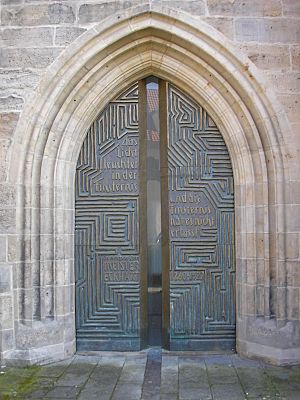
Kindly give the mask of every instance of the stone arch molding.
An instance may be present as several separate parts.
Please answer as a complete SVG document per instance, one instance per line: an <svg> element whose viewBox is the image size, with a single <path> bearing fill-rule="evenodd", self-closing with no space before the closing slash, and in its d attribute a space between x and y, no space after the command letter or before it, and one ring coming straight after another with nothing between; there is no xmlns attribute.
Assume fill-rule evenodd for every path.
<svg viewBox="0 0 300 400"><path fill-rule="evenodd" d="M84 34L68 47L49 68L37 89L35 97L26 106L20 118L14 140L9 177L10 182L18 184L16 235L19 246L19 259L15 260L15 333L13 347L3 350L4 358L32 363L61 359L75 352L73 245L74 219L74 180L77 158L87 129L105 104L134 81L151 74L168 80L194 97L213 117L223 135L229 150L234 170L236 206L237 320L237 351L249 356L258 356L280 363L295 356L294 324L288 322L286 313L287 301L284 285L286 281L284 235L285 223L283 186L287 169L282 152L282 125L285 119L272 94L268 92L261 77L252 63L232 47L226 38L210 26L184 13L152 4L147 4L110 17Z"/></svg>

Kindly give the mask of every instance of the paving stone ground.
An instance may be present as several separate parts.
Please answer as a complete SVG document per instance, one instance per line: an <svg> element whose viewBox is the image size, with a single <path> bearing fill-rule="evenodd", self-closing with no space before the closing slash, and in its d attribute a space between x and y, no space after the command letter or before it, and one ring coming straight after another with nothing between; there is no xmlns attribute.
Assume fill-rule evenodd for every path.
<svg viewBox="0 0 300 400"><path fill-rule="evenodd" d="M257 361L245 360L236 355L212 355L206 356L194 354L161 352L160 349L151 349L145 352L135 353L116 353L78 354L69 360L48 365L23 368L0 367L0 399L41 399L120 400L203 400L278 399L300 400L300 366L282 367L270 366Z"/></svg>

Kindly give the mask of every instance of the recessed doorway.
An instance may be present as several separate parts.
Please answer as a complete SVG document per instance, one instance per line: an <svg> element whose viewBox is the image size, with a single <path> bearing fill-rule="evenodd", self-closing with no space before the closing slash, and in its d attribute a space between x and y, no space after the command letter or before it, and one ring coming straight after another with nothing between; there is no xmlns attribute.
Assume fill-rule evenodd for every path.
<svg viewBox="0 0 300 400"><path fill-rule="evenodd" d="M75 236L76 316L77 350L137 350L150 346L160 346L173 350L226 350L235 348L235 265L234 242L234 191L232 167L227 147L218 128L207 112L188 95L172 84L155 77L149 77L134 84L107 105L100 113L88 131L78 159L76 174Z"/></svg>

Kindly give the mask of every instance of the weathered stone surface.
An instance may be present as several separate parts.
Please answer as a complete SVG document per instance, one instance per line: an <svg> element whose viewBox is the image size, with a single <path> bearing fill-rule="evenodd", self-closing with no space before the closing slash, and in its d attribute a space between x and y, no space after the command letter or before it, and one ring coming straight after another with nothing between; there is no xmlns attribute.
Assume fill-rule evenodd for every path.
<svg viewBox="0 0 300 400"><path fill-rule="evenodd" d="M14 233L16 229L16 210L14 209L0 209L0 233Z"/></svg>
<svg viewBox="0 0 300 400"><path fill-rule="evenodd" d="M211 388L213 395L213 399L216 400L239 400L244 398L245 394L243 390L240 386L241 385L223 384L213 384Z"/></svg>
<svg viewBox="0 0 300 400"><path fill-rule="evenodd" d="M45 68L55 60L62 50L61 48L2 48L0 51L0 67L5 68Z"/></svg>
<svg viewBox="0 0 300 400"><path fill-rule="evenodd" d="M32 329L24 325L19 325L18 330L17 345L19 349L26 349L34 347L54 345L54 344L63 342L63 332L62 328L55 320L46 324L42 324L41 322L37 322L33 328L34 333L32 336Z"/></svg>
<svg viewBox="0 0 300 400"><path fill-rule="evenodd" d="M300 213L300 205L298 204L292 204L294 205L287 206L287 226L290 232L299 232L300 230L300 217L299 219ZM298 108L298 114L299 112L299 106Z"/></svg>
<svg viewBox="0 0 300 400"><path fill-rule="evenodd" d="M295 204L300 204L300 184L299 180L294 180L296 181L291 181L289 185L290 194L291 198L291 202ZM300 131L299 130L294 132L298 137L297 133L298 135ZM297 176L297 179L299 179L299 176ZM297 258L299 257L294 257ZM289 238L289 235L288 236Z"/></svg>
<svg viewBox="0 0 300 400"><path fill-rule="evenodd" d="M269 74L268 75L269 80L272 86L278 94L279 93L285 94L288 93L300 93L300 72L289 72L285 71L287 72L281 72Z"/></svg>
<svg viewBox="0 0 300 400"><path fill-rule="evenodd" d="M9 263L10 262L14 262L25 261L25 257L29 257L29 251L32 258L35 259L34 255L30 250L30 239L27 237L10 235L7 240L7 246L8 252L7 254ZM15 268L20 269L20 265L18 263ZM28 265L28 270L31 270L30 265Z"/></svg>
<svg viewBox="0 0 300 400"><path fill-rule="evenodd" d="M108 360L105 356L103 359L99 360L99 363L92 373L89 380L80 394L79 398L83 400L87 398L94 399L98 399L100 394L103 400L110 399L122 370L122 367L124 363L124 359L119 357Z"/></svg>
<svg viewBox="0 0 300 400"><path fill-rule="evenodd" d="M104 18L114 13L127 8L132 7L141 3L141 0L130 0L128 1L122 1L100 2L96 2L96 4L82 4L79 9L79 23L84 24L94 22L100 22ZM183 1L177 1L164 0L161 2L164 6L177 9L181 9L185 11L189 12L194 15L201 15L205 14L205 0L197 0L191 1L187 0Z"/></svg>
<svg viewBox="0 0 300 400"><path fill-rule="evenodd" d="M294 69L300 70L300 46L292 46L291 49L292 67Z"/></svg>
<svg viewBox="0 0 300 400"><path fill-rule="evenodd" d="M7 170L9 156L10 142L11 144L10 140L6 139L8 140L3 139L5 140L0 140L0 182L5 182L7 178L8 171ZM0 124L0 134L1 132L1 122ZM5 136L5 131L4 134Z"/></svg>
<svg viewBox="0 0 300 400"><path fill-rule="evenodd" d="M160 400L161 371L162 358L161 349L152 349L148 351L147 360L143 383L142 390L142 398L146 400L151 399L156 400Z"/></svg>
<svg viewBox="0 0 300 400"><path fill-rule="evenodd" d="M77 27L59 27L56 29L55 40L55 45L60 46L66 46L72 42L79 36L84 32L86 31L86 29Z"/></svg>
<svg viewBox="0 0 300 400"><path fill-rule="evenodd" d="M52 2L53 3L66 3L70 1L71 0L22 0L24 4L29 3L33 3L31 4L40 3L47 3L47 4ZM86 0L77 0L79 1L83 1L83 2ZM104 1L102 0L94 0L97 1Z"/></svg>
<svg viewBox="0 0 300 400"><path fill-rule="evenodd" d="M135 383L140 385L141 386L143 382L145 371L145 362L143 363L139 363L134 360L132 362L131 360L127 360L124 365L123 368L119 381L125 384L126 383Z"/></svg>
<svg viewBox="0 0 300 400"><path fill-rule="evenodd" d="M71 2L74 0L22 0L22 2L26 4L28 3L32 4L41 3L47 3L45 4L54 3L67 3L71 1ZM77 1L82 1L84 2L86 0L79 0ZM103 1L101 0L95 0L98 1Z"/></svg>
<svg viewBox="0 0 300 400"><path fill-rule="evenodd" d="M209 24L222 33L230 39L233 39L234 35L234 29L233 18L223 17L202 17L201 20L202 20Z"/></svg>
<svg viewBox="0 0 300 400"><path fill-rule="evenodd" d="M258 398L262 398L268 395L269 396L271 395L275 397L276 395L276 390L274 394L274 387L272 387L268 378L266 375L260 372L256 368L246 367L247 366L237 369L237 372L240 379L243 387L246 392L251 397Z"/></svg>
<svg viewBox="0 0 300 400"><path fill-rule="evenodd" d="M35 285L37 287L40 283L40 282L39 278L35 278L34 274L32 273L33 271L32 265L29 263L21 262L23 263L19 262L13 265L13 286L16 290L16 288L21 288ZM11 258L10 256L9 259ZM23 257L18 257L21 258Z"/></svg>
<svg viewBox="0 0 300 400"><path fill-rule="evenodd" d="M57 363L44 366L42 370L41 368L37 373L38 376L43 377L47 377L52 378L55 380L63 374L71 363L72 361L71 359L67 359Z"/></svg>
<svg viewBox="0 0 300 400"><path fill-rule="evenodd" d="M0 111L17 110L21 110L24 103L24 99L15 95L10 95L6 97L0 97Z"/></svg>
<svg viewBox="0 0 300 400"><path fill-rule="evenodd" d="M7 241L6 236L0 236L0 262L5 262L7 259Z"/></svg>
<svg viewBox="0 0 300 400"><path fill-rule="evenodd" d="M238 378L236 374L234 367L230 367L230 360L227 365L226 371L224 374L224 365L209 365L208 368L208 374L210 382L214 385L223 384L233 385L238 383Z"/></svg>
<svg viewBox="0 0 300 400"><path fill-rule="evenodd" d="M14 131L16 127L19 117L19 113L11 112L7 112L9 113L0 113L0 138L3 139L7 139L11 138Z"/></svg>
<svg viewBox="0 0 300 400"><path fill-rule="evenodd" d="M298 320L299 318L299 305L298 307L299 301L299 288L289 287L287 289L287 300L288 304L287 309L288 319L294 319Z"/></svg>
<svg viewBox="0 0 300 400"><path fill-rule="evenodd" d="M51 398L55 398L55 399L59 398L64 399L75 399L78 394L80 390L80 388L76 386L70 387L57 386L51 390L47 393L47 397L51 399Z"/></svg>
<svg viewBox="0 0 300 400"><path fill-rule="evenodd" d="M211 398L211 394L206 366L204 360L197 359L190 357L183 356L179 358L179 398L182 399ZM222 379L221 375L219 375L219 379Z"/></svg>
<svg viewBox="0 0 300 400"><path fill-rule="evenodd" d="M0 32L0 47L34 47L53 46L54 28L44 27L42 28L7 28Z"/></svg>
<svg viewBox="0 0 300 400"><path fill-rule="evenodd" d="M300 95L298 94L291 94L287 95L282 95L278 96L278 100L280 101L284 108L291 123L292 122L296 122L294 123L300 122L300 115L299 111L300 99Z"/></svg>
<svg viewBox="0 0 300 400"><path fill-rule="evenodd" d="M81 400L89 399L92 400L96 400L100 398L103 400L109 400L111 399L111 395L114 389L114 384L109 383L99 384L99 383L92 380L90 380L85 386L83 390L81 391L79 396L78 399Z"/></svg>
<svg viewBox="0 0 300 400"><path fill-rule="evenodd" d="M139 400L141 399L142 387L139 385L135 383L128 382L124 383L119 382L116 387L111 398L111 400Z"/></svg>
<svg viewBox="0 0 300 400"><path fill-rule="evenodd" d="M167 396L171 396L177 393L178 391L178 358L176 357L171 357L165 356L162 361L161 382L161 393L166 395L167 398Z"/></svg>
<svg viewBox="0 0 300 400"><path fill-rule="evenodd" d="M168 0L163 0L162 3L165 6L172 8L180 9L190 13L193 15L204 15L205 13L205 1L203 0L197 0L191 1L187 0L183 1L174 0L176 1Z"/></svg>
<svg viewBox="0 0 300 400"><path fill-rule="evenodd" d="M2 25L33 25L43 25L56 24L73 23L75 20L75 13L72 5L68 4L64 4L60 2L56 2L58 3L28 5L11 7L3 7L1 13L1 17Z"/></svg>
<svg viewBox="0 0 300 400"><path fill-rule="evenodd" d="M2 5L15 5L22 4L23 2L23 0L1 0L0 3Z"/></svg>
<svg viewBox="0 0 300 400"><path fill-rule="evenodd" d="M4 351L12 349L14 345L14 333L13 329L6 329L1 331L0 332L0 343L1 347Z"/></svg>
<svg viewBox="0 0 300 400"><path fill-rule="evenodd" d="M1 276L0 285L0 293L10 292L12 289L12 266L10 265L0 265L0 272ZM2 244L0 239L0 250L4 251L4 256L6 253L6 249L4 248L3 250L3 242Z"/></svg>
<svg viewBox="0 0 300 400"><path fill-rule="evenodd" d="M266 19L244 18L237 18L235 22L236 36L236 41L244 41L248 42L253 41L265 43L299 43L300 39L300 25L298 19L291 19L287 18L283 19Z"/></svg>
<svg viewBox="0 0 300 400"><path fill-rule="evenodd" d="M300 273L299 275L300 262L298 261L287 261L287 282L289 286L298 287L300 286ZM295 250L298 254L299 252L299 242L296 243L297 249Z"/></svg>
<svg viewBox="0 0 300 400"><path fill-rule="evenodd" d="M270 0L266 1L256 0L251 1L239 0L207 0L209 14L214 15L218 15L222 16L226 15L239 16L252 16L277 17L282 14L281 0Z"/></svg>
<svg viewBox="0 0 300 400"><path fill-rule="evenodd" d="M0 89L4 90L9 89L14 89L20 93L22 92L22 89L27 89L31 90L35 88L40 78L41 73L34 70L27 69L23 70L18 70L14 69L12 70L4 69L0 69Z"/></svg>
<svg viewBox="0 0 300 400"><path fill-rule="evenodd" d="M13 312L12 300L11 295L1 295L0 298L0 312L1 328L4 329L11 329L13 326L13 315L12 310Z"/></svg>
<svg viewBox="0 0 300 400"><path fill-rule="evenodd" d="M65 286L59 286L55 288L55 294L57 301L57 309L56 311L58 315L62 315L67 314L70 312L71 300L70 292L70 288Z"/></svg>
<svg viewBox="0 0 300 400"><path fill-rule="evenodd" d="M229 399L260 398L271 399L275 398L298 399L297 397L285 397L284 394L294 389L294 394L299 392L299 367L272 367L256 361L242 359L235 355L227 357L217 356L191 356L182 369L181 357L162 355L163 365L165 357L175 359L174 366L179 366L178 384L174 393L165 393L161 391L160 395L151 397L150 393L144 392L140 395L140 383L127 383L127 387L120 379L124 366L124 358L128 361L131 357L125 353L124 355L72 357L71 361L54 363L49 365L23 369L3 368L0 380L0 396L7 396L7 391L13 381L14 394L18 397L35 398L86 399L95 400L99 399L104 400L120 399L125 400L141 399L146 400L163 400L179 399L183 400L212 399L212 392L216 399ZM24 378L30 378L31 384L24 388ZM150 382L155 380L154 375L147 375ZM199 366L204 364L204 374L199 370ZM157 372L153 370L153 374L160 375L161 371L159 367ZM234 383L229 383L229 378L235 376ZM137 368L143 369L143 365L137 362ZM3 333L0 332L0 340L3 344ZM205 363L207 365L208 375L206 373ZM44 391L38 393L37 388ZM158 394L161 389L158 385ZM74 387L77 391L71 391Z"/></svg>
<svg viewBox="0 0 300 400"><path fill-rule="evenodd" d="M299 0L282 0L283 8L283 15L294 17L300 17L300 4Z"/></svg>
<svg viewBox="0 0 300 400"><path fill-rule="evenodd" d="M289 46L285 45L266 45L254 44L250 43L248 44L243 44L239 46L242 51L247 54L250 59L258 68L266 70L278 70L287 69L290 67Z"/></svg>
<svg viewBox="0 0 300 400"><path fill-rule="evenodd" d="M82 4L79 9L79 23L84 24L94 22L100 22L104 18L120 10L125 9L139 3L139 0L131 0L126 2L118 1L94 4Z"/></svg>

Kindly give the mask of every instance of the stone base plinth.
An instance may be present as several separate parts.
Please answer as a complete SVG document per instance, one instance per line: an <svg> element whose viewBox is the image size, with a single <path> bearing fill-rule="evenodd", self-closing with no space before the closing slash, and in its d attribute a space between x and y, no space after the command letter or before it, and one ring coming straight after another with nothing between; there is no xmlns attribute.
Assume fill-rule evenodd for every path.
<svg viewBox="0 0 300 400"><path fill-rule="evenodd" d="M263 345L258 343L241 340L237 340L237 351L239 355L248 358L261 360L265 362L268 362L273 365L300 365L300 347L296 348L292 348L282 349L271 346Z"/></svg>

